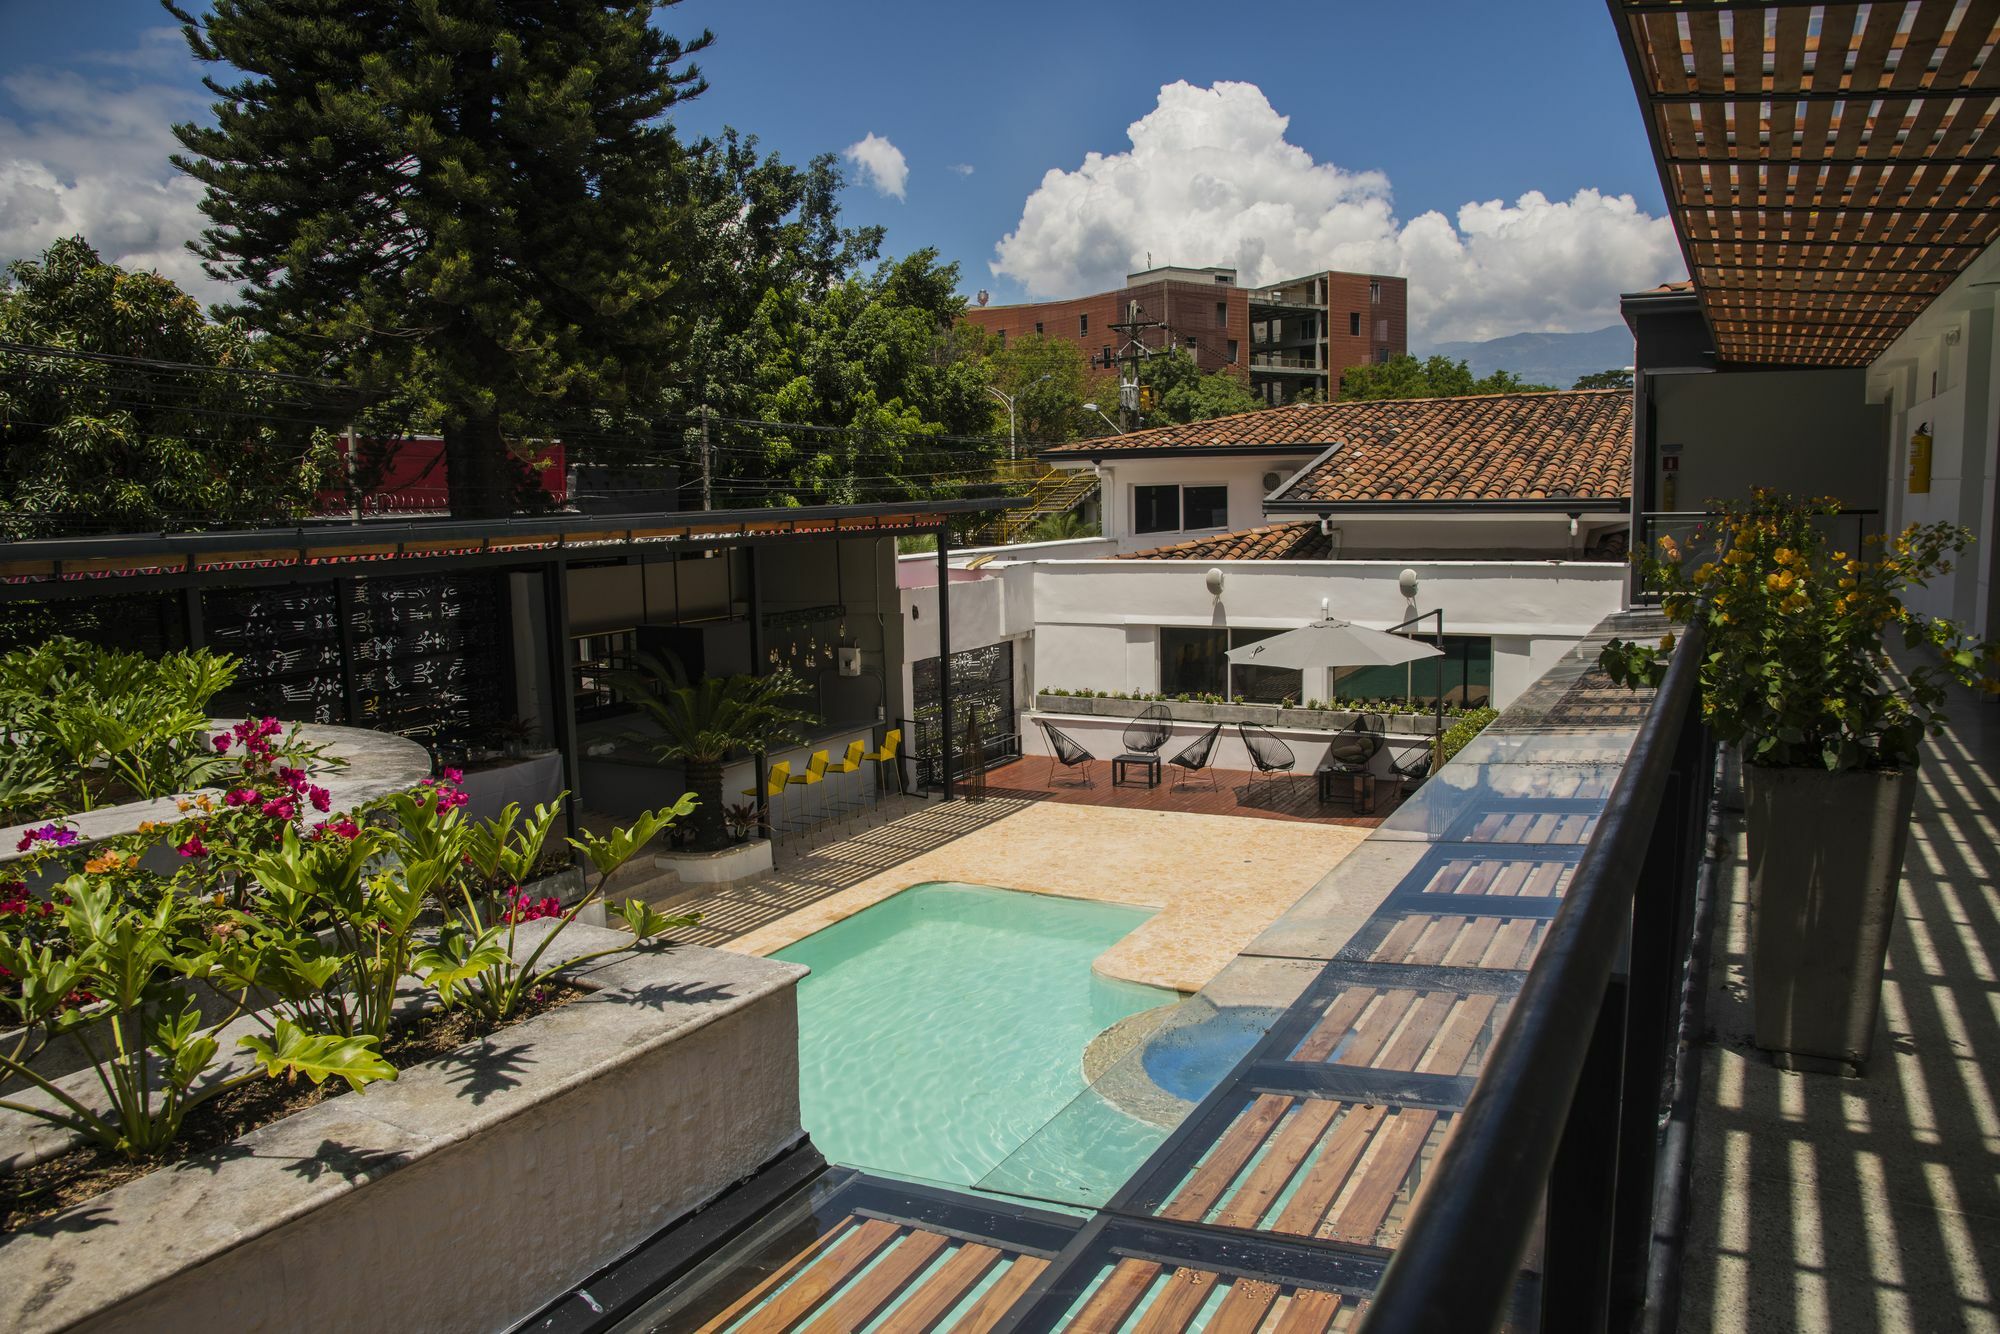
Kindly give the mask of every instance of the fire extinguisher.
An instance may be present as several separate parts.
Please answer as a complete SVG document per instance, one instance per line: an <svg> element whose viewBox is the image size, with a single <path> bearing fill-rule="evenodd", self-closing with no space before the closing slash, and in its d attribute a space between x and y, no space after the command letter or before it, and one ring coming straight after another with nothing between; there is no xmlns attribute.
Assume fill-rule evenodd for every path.
<svg viewBox="0 0 2000 1334"><path fill-rule="evenodd" d="M1928 494L1931 489L1932 452L1933 438L1929 429L1929 423L1925 422L1919 425L1911 438L1908 490L1910 494Z"/></svg>

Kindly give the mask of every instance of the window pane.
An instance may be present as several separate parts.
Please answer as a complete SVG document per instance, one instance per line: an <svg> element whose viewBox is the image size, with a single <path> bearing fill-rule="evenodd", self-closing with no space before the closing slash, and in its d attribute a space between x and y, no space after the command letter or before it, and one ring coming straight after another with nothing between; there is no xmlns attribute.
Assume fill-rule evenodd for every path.
<svg viewBox="0 0 2000 1334"><path fill-rule="evenodd" d="M1161 631L1161 693L1172 695L1225 694L1227 632L1218 628L1193 628L1163 627Z"/></svg>
<svg viewBox="0 0 2000 1334"><path fill-rule="evenodd" d="M1295 669L1245 665L1231 665L1231 699L1251 703L1280 703L1288 700L1295 703L1302 701L1303 672ZM1231 647L1239 648L1285 632L1277 629L1240 629L1230 632Z"/></svg>
<svg viewBox="0 0 2000 1334"><path fill-rule="evenodd" d="M1227 525L1227 486L1191 486L1183 489L1183 527L1190 530L1223 527Z"/></svg>
<svg viewBox="0 0 2000 1334"><path fill-rule="evenodd" d="M1333 693L1342 699L1398 699L1407 697L1428 703L1434 699L1440 673L1446 703L1476 705L1491 701L1492 655L1490 638L1482 636L1445 636L1444 640L1445 657L1440 661L1425 659L1404 666L1359 668L1336 672ZM1428 643L1431 636L1418 636Z"/></svg>
<svg viewBox="0 0 2000 1334"><path fill-rule="evenodd" d="M1134 487L1134 532L1139 533L1173 531L1179 527L1179 487L1171 485L1146 485Z"/></svg>

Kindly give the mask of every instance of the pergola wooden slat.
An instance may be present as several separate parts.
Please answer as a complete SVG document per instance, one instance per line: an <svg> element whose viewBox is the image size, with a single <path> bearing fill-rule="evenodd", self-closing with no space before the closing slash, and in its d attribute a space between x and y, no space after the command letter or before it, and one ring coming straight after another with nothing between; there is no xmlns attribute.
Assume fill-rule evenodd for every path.
<svg viewBox="0 0 2000 1334"><path fill-rule="evenodd" d="M1873 360L2000 232L2000 0L1902 0L1864 5L1785 0L1608 0L1623 41L1684 255L1725 363L1863 365Z"/></svg>

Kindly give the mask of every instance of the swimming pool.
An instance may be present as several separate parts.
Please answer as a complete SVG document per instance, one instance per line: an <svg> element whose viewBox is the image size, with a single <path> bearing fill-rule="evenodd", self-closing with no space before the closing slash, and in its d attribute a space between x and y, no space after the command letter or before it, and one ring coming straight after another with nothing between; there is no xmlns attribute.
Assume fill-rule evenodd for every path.
<svg viewBox="0 0 2000 1334"><path fill-rule="evenodd" d="M1146 910L972 885L919 884L776 953L775 957L812 967L799 989L802 1104L805 1126L823 1155L835 1162L897 1176L972 1186L1084 1091L1083 1051L1091 1039L1125 1016L1179 999L1174 991L1107 979L1091 971L1092 960L1150 916Z"/></svg>

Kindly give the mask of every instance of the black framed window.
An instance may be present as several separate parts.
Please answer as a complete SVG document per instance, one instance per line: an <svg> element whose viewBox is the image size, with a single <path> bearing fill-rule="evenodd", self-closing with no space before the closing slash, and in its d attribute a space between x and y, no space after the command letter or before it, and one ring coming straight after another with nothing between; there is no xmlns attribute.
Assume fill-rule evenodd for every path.
<svg viewBox="0 0 2000 1334"><path fill-rule="evenodd" d="M1170 695L1225 695L1227 686L1227 665L1228 632L1221 628L1161 627L1161 692Z"/></svg>
<svg viewBox="0 0 2000 1334"><path fill-rule="evenodd" d="M1144 485L1133 487L1134 533L1149 533L1177 530L1180 522L1180 488L1175 485Z"/></svg>
<svg viewBox="0 0 2000 1334"><path fill-rule="evenodd" d="M1433 700L1440 680L1448 703L1473 706L1490 702L1492 692L1493 658L1491 638L1484 636L1447 635L1443 637L1444 659L1428 659L1401 666L1343 669L1336 672L1332 692L1342 699L1411 698L1426 702ZM1417 631L1413 637L1430 644L1434 636Z"/></svg>
<svg viewBox="0 0 2000 1334"><path fill-rule="evenodd" d="M1303 672L1297 669L1240 664L1230 666L1229 697L1234 702L1273 704L1289 701L1299 704L1303 698ZM1285 633L1280 628L1233 629L1230 633L1230 648L1239 648Z"/></svg>
<svg viewBox="0 0 2000 1334"><path fill-rule="evenodd" d="M1228 520L1228 493L1226 485L1184 487L1182 493L1182 526L1189 530L1226 527Z"/></svg>

